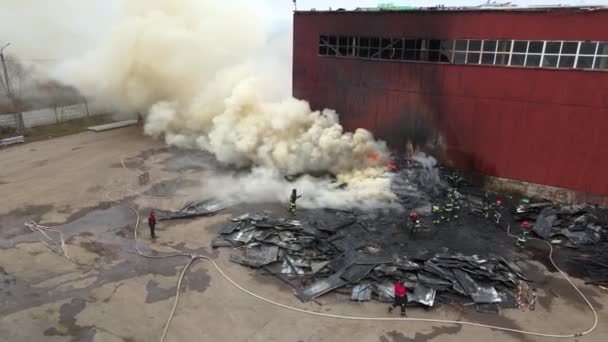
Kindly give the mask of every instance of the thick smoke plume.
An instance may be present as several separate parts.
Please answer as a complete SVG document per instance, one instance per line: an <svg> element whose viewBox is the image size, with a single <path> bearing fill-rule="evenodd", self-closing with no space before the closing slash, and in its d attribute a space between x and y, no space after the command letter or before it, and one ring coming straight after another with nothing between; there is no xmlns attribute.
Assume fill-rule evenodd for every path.
<svg viewBox="0 0 608 342"><path fill-rule="evenodd" d="M132 0L122 2L108 34L82 56L68 61L53 70L54 77L81 90L88 96L110 103L123 112L140 112L146 116L145 134L164 138L168 144L183 147L198 148L211 152L221 163L254 169L248 176L232 179L230 183L243 185L236 193L244 200L285 199L293 186L284 181L284 175L331 173L337 177L337 182L307 177L300 179L295 186L306 187L305 205L351 206L394 198L383 169L388 155L385 145L375 140L370 132L360 129L352 133L344 132L333 110L312 111L307 102L290 97L291 58L290 53L291 33L273 28L260 3L251 1L169 0ZM348 183L347 188L337 189L335 184Z"/></svg>

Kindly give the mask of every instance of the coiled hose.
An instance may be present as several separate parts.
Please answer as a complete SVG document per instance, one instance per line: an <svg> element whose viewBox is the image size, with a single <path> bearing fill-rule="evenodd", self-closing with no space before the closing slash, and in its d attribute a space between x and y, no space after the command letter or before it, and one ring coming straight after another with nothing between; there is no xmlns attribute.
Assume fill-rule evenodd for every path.
<svg viewBox="0 0 608 342"><path fill-rule="evenodd" d="M235 281L226 274L212 258L203 255L185 254L152 255L144 253L139 249L138 240L138 229L141 219L138 210L132 206L111 197L111 194L118 191L110 191L105 195L109 200L130 209L136 216L134 228L134 243L136 252L141 256L146 258L157 259L180 257L188 257L190 259L183 269L178 281L175 300L162 334L160 342L164 342L168 333L168 329L175 313L178 303L183 279L190 266L198 259L203 259L209 261L223 278L242 292L264 302L280 308L318 317L356 321L392 321L449 324L455 324L465 326L470 326L515 333L534 336L552 338L572 338L587 335L594 331L598 324L598 316L596 311L592 304L588 299L562 270L558 267L553 259L553 254L554 250L551 244L543 240L534 238L529 239L544 242L549 248L549 259L551 263L561 275L581 297L590 309L594 317L594 322L588 329L578 332L567 334L562 334L548 333L509 328L472 322L451 320L421 318L399 317L369 317L340 315L315 312L283 304L261 296L247 289ZM125 191L149 198L156 199L167 199L176 197L157 197L144 195L128 189L120 191ZM510 224L507 229L507 234L512 237L517 239L517 236L510 234ZM122 162L124 167L128 170L123 159Z"/></svg>

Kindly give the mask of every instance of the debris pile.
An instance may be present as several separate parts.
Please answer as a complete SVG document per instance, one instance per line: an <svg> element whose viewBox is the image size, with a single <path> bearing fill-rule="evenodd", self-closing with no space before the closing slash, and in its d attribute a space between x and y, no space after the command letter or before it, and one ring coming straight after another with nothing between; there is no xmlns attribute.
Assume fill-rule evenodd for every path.
<svg viewBox="0 0 608 342"><path fill-rule="evenodd" d="M521 220L536 220L532 231L538 236L553 243L565 245L571 247L577 247L596 244L600 242L608 240L608 230L606 225L602 225L600 217L604 211L590 205L585 204L575 205L556 205L550 202L541 202L543 203L524 204L517 207L517 213L516 217Z"/></svg>
<svg viewBox="0 0 608 342"><path fill-rule="evenodd" d="M221 229L220 234L212 243L212 247L242 247L243 255L231 255L230 260L239 264L264 270L297 290L296 296L305 303L333 290L349 291L352 300L365 301L373 298L380 301L391 301L393 296L393 283L400 279L410 290L408 301L431 307L437 301L475 304L479 306L498 305L504 308L518 307L515 294L524 279L516 265L500 257L484 257L445 253L431 254L418 250L405 255L397 243L383 232L376 230L369 223L369 214L358 215L348 212L321 210L310 220L293 220L278 218L265 214L246 214L236 218Z"/></svg>

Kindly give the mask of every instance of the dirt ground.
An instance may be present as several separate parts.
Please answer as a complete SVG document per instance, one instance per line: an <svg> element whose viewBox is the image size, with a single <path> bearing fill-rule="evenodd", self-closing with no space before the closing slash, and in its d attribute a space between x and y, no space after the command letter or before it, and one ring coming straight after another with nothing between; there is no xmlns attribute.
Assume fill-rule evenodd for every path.
<svg viewBox="0 0 608 342"><path fill-rule="evenodd" d="M154 341L159 339L172 306L178 277L188 258L153 260L142 258L134 252L133 234L134 214L125 208L109 201L107 194L135 206L146 216L150 208L173 210L180 207L188 198L166 199L145 198L126 191L130 189L152 196L188 195L192 198L205 198L206 192L199 183L206 173L206 163L185 153L166 148L162 142L143 137L135 127L100 133L87 132L0 150L0 304L0 341ZM166 341L373 341L386 342L431 341L549 341L556 340L461 325L399 322L350 321L316 317L272 306L241 292L227 282L205 261L197 261L186 275L181 299ZM146 227L141 230L141 245L161 252L180 251L211 256L234 279L249 290L278 302L311 311L353 316L388 317L386 305L372 302L361 304L345 301L335 294L329 294L312 303L302 304L284 284L228 261L230 250L213 250L209 247L219 224L228 220L235 211L228 211L214 217L160 223L157 227L159 238L152 242ZM410 309L409 317L461 320L550 333L569 333L585 330L593 324L593 316L566 282L539 262L530 261L534 274L527 274L539 289L539 302L534 311L502 310L499 315L477 313L474 309L445 305L433 310ZM567 340L580 341L608 341L608 292L584 284L577 278L577 282L599 312L599 326L592 335ZM30 220L62 230L73 261L50 252L42 242L46 237L23 226ZM124 169L120 159L133 157L127 163L131 170ZM530 246L542 254L543 246Z"/></svg>

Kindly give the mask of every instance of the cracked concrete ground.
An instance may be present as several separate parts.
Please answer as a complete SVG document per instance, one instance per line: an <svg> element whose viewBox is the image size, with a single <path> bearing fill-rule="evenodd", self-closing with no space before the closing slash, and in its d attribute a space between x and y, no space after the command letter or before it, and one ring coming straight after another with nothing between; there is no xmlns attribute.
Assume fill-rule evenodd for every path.
<svg viewBox="0 0 608 342"><path fill-rule="evenodd" d="M154 341L159 339L173 302L177 278L188 260L179 258L156 260L141 258L133 250L133 213L109 201L105 194L117 190L111 195L137 207L141 215L146 215L150 208L175 209L184 204L185 198L160 200L141 197L124 191L128 188L153 196L170 196L177 193L197 198L205 197L206 192L199 184L212 160L205 155L166 148L162 143L143 136L134 127L100 133L84 133L10 148L0 151L0 296L0 341ZM443 324L353 321L323 319L271 306L244 294L230 285L205 261L197 261L186 275L183 286L183 294L168 336L168 341L368 341L393 342L418 341L549 341L553 340L477 328ZM282 303L318 312L359 316L387 317L386 306L378 303L359 304L341 301L335 294L329 294L312 303L302 304L293 295L291 290L275 280L228 262L229 250L213 251L209 246L218 225L236 213L232 210L214 217L159 223L157 241L151 241L146 227L141 230L142 246L162 252L195 252L213 257L230 276L253 292ZM446 305L431 311L412 309L408 312L411 317L463 320L552 333L568 333L585 329L592 324L592 316L566 282L539 262L531 261L532 277L539 285L539 302L535 311L503 310L499 315L481 314L471 309ZM23 226L30 220L62 230L73 260L69 260L51 252L40 241L45 238ZM608 327L604 324L608 315L608 293L576 280L597 307L600 315L600 326L592 335L571 339L575 341L607 341ZM121 158L132 158L126 163L131 170L122 168Z"/></svg>

